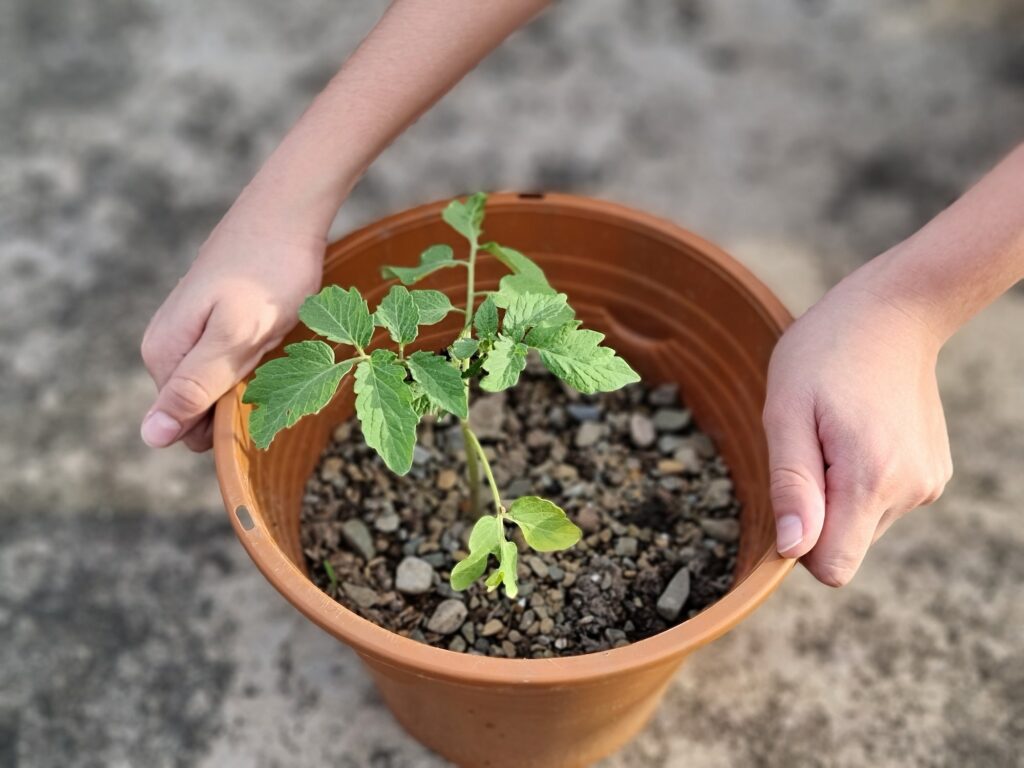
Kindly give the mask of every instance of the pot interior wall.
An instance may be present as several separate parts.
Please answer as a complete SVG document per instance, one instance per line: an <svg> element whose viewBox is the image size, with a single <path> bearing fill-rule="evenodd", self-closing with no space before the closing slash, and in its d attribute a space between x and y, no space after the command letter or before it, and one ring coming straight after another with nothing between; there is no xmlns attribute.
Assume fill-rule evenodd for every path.
<svg viewBox="0 0 1024 768"><path fill-rule="evenodd" d="M764 310L763 299L738 279L739 266L709 259L704 252L711 247L694 239L667 236L662 229L620 216L539 200L488 205L485 237L517 248L542 263L553 285L565 292L587 326L606 333L611 344L650 382L676 381L700 428L716 441L731 471L743 509L737 584L773 549L774 533L768 497L766 448L760 422L768 360L783 321ZM353 414L350 376L338 396L319 417L306 419L278 436L270 450L262 453L247 443L239 446L249 464L248 477L263 516L280 547L299 568L305 570L299 539L298 520L304 486L334 426ZM464 246L433 210L405 220L387 230L355 235L332 246L325 264L325 282L358 286L373 306L386 290L378 274L382 264L413 264L422 250L435 242L451 243L458 254ZM416 287L441 289L459 304L465 299L464 271L443 270ZM454 317L417 341L420 347L439 349L453 337L459 322ZM478 271L487 288L495 287L504 270L485 255ZM307 337L297 328L286 342ZM248 407L242 407L238 419L247 418Z"/></svg>

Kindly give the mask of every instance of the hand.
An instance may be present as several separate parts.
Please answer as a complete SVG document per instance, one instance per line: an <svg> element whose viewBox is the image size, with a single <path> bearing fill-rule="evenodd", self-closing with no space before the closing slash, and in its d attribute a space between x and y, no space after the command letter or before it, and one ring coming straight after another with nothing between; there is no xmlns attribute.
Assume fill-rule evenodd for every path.
<svg viewBox="0 0 1024 768"><path fill-rule="evenodd" d="M202 245L196 260L153 317L142 340L142 357L159 391L155 401L142 422L141 435L150 447L165 447L181 439L192 451L206 451L212 444L212 407L219 397L249 373L267 351L277 345L294 324L298 308L305 298L320 289L325 238L267 226L266 208L246 200L244 194Z"/></svg>
<svg viewBox="0 0 1024 768"><path fill-rule="evenodd" d="M771 358L764 421L769 445L771 494L777 527L777 548L782 555L799 559L820 582L837 587L850 582L870 546L904 513L937 500L953 472L947 433L935 375L936 358L942 342L926 319L889 294L871 263L841 282L784 334Z"/></svg>

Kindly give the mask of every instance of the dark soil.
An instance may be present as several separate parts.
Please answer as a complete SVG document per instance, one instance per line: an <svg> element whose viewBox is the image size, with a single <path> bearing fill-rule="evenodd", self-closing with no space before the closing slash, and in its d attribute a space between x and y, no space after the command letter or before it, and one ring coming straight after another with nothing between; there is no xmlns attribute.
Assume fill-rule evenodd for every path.
<svg viewBox="0 0 1024 768"><path fill-rule="evenodd" d="M340 426L308 483L301 517L301 536L309 571L316 584L350 609L385 628L426 643L458 651L508 657L553 657L604 650L649 637L698 613L729 590L734 569L739 534L738 507L726 469L709 439L695 428L671 385L651 389L638 385L617 392L588 397L567 390L556 379L529 368L517 387L503 394L475 394L470 421L489 455L506 504L519 495L539 495L558 503L584 531L583 541L568 551L538 554L526 548L517 531L507 531L520 545L520 595L513 601L478 584L459 594L447 587L448 572L464 554L473 518L469 511L461 430L450 417L422 423L413 469L406 477L395 477L363 442L355 418ZM490 499L485 485L481 500L485 510Z"/></svg>

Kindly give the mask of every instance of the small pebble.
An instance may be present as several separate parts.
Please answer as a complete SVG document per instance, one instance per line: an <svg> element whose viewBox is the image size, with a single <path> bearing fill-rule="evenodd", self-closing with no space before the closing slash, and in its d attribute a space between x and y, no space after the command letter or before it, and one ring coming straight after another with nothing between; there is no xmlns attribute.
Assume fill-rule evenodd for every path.
<svg viewBox="0 0 1024 768"><path fill-rule="evenodd" d="M374 527L379 531L385 533L391 533L395 531L399 528L401 521L400 517L393 512L388 512L375 518L374 523Z"/></svg>
<svg viewBox="0 0 1024 768"><path fill-rule="evenodd" d="M433 455L431 451L421 445L415 445L413 452L413 464L420 466L427 464L433 457Z"/></svg>
<svg viewBox="0 0 1024 768"><path fill-rule="evenodd" d="M499 633L504 627L503 621L495 618L488 621L483 627L480 632L481 636L486 637L490 637Z"/></svg>
<svg viewBox="0 0 1024 768"><path fill-rule="evenodd" d="M435 571L431 564L417 557L405 557L400 563L396 571L395 582L395 587L398 591L411 595L419 595L428 592L432 586Z"/></svg>
<svg viewBox="0 0 1024 768"><path fill-rule="evenodd" d="M658 614L667 621L672 622L677 620L689 596L690 590L690 571L684 567L676 573L658 599L656 606Z"/></svg>
<svg viewBox="0 0 1024 768"><path fill-rule="evenodd" d="M534 555L527 558L526 563L536 576L543 579L549 575L549 569L546 563L539 557Z"/></svg>
<svg viewBox="0 0 1024 768"><path fill-rule="evenodd" d="M503 430L506 412L506 392L501 392L477 397L470 408L469 420L475 433L479 438L492 439L503 437Z"/></svg>
<svg viewBox="0 0 1024 768"><path fill-rule="evenodd" d="M363 521L357 518L351 518L342 523L342 536L348 546L367 561L371 560L376 555L376 549L371 534Z"/></svg>
<svg viewBox="0 0 1024 768"><path fill-rule="evenodd" d="M438 474L436 482L436 487L440 490L450 490L457 484L458 476L454 470L446 468L441 470Z"/></svg>
<svg viewBox="0 0 1024 768"><path fill-rule="evenodd" d="M658 386L650 391L648 395L648 401L652 406L661 407L674 405L678 403L678 386L673 383L666 383Z"/></svg>
<svg viewBox="0 0 1024 768"><path fill-rule="evenodd" d="M688 410L669 408L661 408L654 413L653 422L655 429L659 432L678 432L686 428L690 424L692 417Z"/></svg>
<svg viewBox="0 0 1024 768"><path fill-rule="evenodd" d="M604 428L599 422L587 421L581 424L576 432L575 441L576 448L587 448L596 444L601 438L604 432Z"/></svg>
<svg viewBox="0 0 1024 768"><path fill-rule="evenodd" d="M467 648L467 642L460 636L456 636L448 645L449 650L460 653L465 652Z"/></svg>
<svg viewBox="0 0 1024 768"><path fill-rule="evenodd" d="M739 539L740 531L740 523L734 518L716 519L718 518L702 518L699 523L702 530L710 537L718 541L728 543L733 543Z"/></svg>
<svg viewBox="0 0 1024 768"><path fill-rule="evenodd" d="M733 483L727 478L715 478L709 482L704 497L705 502L708 508L712 509L716 509L728 506L732 502Z"/></svg>
<svg viewBox="0 0 1024 768"><path fill-rule="evenodd" d="M369 608L377 604L379 600L379 596L377 592L368 587L354 584L346 581L342 586L346 594L361 608Z"/></svg>
<svg viewBox="0 0 1024 768"><path fill-rule="evenodd" d="M466 605L459 599L448 599L440 602L426 625L428 631L443 635L449 635L458 630L465 620L468 612Z"/></svg>
<svg viewBox="0 0 1024 768"><path fill-rule="evenodd" d="M630 418L630 433L633 444L637 447L642 448L647 448L654 444L657 438L657 434L654 424L651 419L642 414L634 413Z"/></svg>
<svg viewBox="0 0 1024 768"><path fill-rule="evenodd" d="M638 545L637 539L632 537L621 537L616 540L615 547L615 553L622 557L635 557L637 553Z"/></svg>
<svg viewBox="0 0 1024 768"><path fill-rule="evenodd" d="M578 422L597 421L601 419L602 414L602 410L599 406L579 403L571 403L565 409L571 417Z"/></svg>

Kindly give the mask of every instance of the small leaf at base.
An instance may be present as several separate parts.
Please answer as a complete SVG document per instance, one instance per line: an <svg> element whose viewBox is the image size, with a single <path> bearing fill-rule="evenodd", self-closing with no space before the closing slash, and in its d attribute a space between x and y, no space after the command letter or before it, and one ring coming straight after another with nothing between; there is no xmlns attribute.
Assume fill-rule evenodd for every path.
<svg viewBox="0 0 1024 768"><path fill-rule="evenodd" d="M520 527L527 544L535 550L541 552L562 550L571 547L581 539L582 531L570 521L563 510L553 503L536 496L524 496L515 500L508 510L508 517Z"/></svg>

